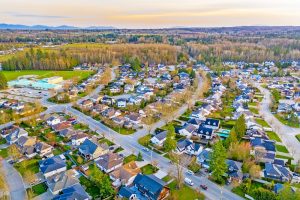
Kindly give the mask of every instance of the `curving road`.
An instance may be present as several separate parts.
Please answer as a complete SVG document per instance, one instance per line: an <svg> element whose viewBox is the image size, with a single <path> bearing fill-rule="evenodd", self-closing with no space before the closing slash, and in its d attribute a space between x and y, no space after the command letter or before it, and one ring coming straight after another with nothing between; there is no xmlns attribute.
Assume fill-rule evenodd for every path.
<svg viewBox="0 0 300 200"><path fill-rule="evenodd" d="M261 115L265 120L279 136L281 138L282 142L287 148L296 161L300 160L300 142L296 139L295 135L300 134L300 128L296 128L290 127L281 123L271 112L270 110L271 98L271 94L269 90L262 87L258 84L257 83L253 84L259 89L262 94L264 94L264 98L260 104L259 111Z"/></svg>

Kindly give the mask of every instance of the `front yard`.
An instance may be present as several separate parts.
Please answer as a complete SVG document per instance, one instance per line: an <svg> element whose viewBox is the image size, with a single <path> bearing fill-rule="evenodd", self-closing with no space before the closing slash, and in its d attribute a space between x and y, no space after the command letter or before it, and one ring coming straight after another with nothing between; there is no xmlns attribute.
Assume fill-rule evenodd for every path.
<svg viewBox="0 0 300 200"><path fill-rule="evenodd" d="M269 128L270 127L268 123L264 120L259 118L257 118L255 119L257 123L263 127L268 127Z"/></svg>
<svg viewBox="0 0 300 200"><path fill-rule="evenodd" d="M46 192L48 188L48 187L45 182L41 183L40 183L34 186L32 186L32 189L31 187L33 193L33 197L39 196L40 195Z"/></svg>
<svg viewBox="0 0 300 200"><path fill-rule="evenodd" d="M158 168L150 164L149 164L145 165L145 166L141 168L142 173L146 175L153 174L157 172L158 170Z"/></svg>
<svg viewBox="0 0 300 200"><path fill-rule="evenodd" d="M124 164L128 163L132 161L136 161L137 160L137 156L133 154L129 155L129 156L124 158L123 162Z"/></svg>
<svg viewBox="0 0 300 200"><path fill-rule="evenodd" d="M272 131L266 131L267 134L270 140L274 140L278 142L282 142L278 135L276 133Z"/></svg>
<svg viewBox="0 0 300 200"><path fill-rule="evenodd" d="M285 153L289 153L288 149L284 146L282 145L276 144L276 151L282 152Z"/></svg>
<svg viewBox="0 0 300 200"><path fill-rule="evenodd" d="M172 181L168 186L169 187L171 191L171 195L169 199L192 200L198 199L199 200L204 200L205 198L205 196L200 192L191 188L188 186L184 184L179 190L177 187L178 185L176 181Z"/></svg>
<svg viewBox="0 0 300 200"><path fill-rule="evenodd" d="M39 165L38 163L39 159L33 158L32 159L26 160L23 161L15 164L14 163L14 167L19 171L22 176L24 176L24 174L26 171L30 171L34 174L38 173L39 171Z"/></svg>

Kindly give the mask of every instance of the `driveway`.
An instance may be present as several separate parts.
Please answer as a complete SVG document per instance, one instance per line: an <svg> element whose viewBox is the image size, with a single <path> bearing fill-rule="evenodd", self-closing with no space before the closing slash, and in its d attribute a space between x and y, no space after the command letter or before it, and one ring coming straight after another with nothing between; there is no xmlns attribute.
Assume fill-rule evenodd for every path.
<svg viewBox="0 0 300 200"><path fill-rule="evenodd" d="M8 185L9 190L10 194L11 200L20 200L27 199L27 194L25 190L23 180L21 176L16 169L5 160L2 160L2 167L5 174L5 178Z"/></svg>

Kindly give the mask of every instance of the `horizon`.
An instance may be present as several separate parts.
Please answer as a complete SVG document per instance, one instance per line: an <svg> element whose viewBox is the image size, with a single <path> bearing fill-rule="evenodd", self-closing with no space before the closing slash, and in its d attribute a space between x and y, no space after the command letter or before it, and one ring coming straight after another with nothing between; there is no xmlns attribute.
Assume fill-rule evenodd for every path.
<svg viewBox="0 0 300 200"><path fill-rule="evenodd" d="M143 0L136 1L132 0L123 1L121 0L115 0L100 2L96 0L89 0L88 4L83 0L71 1L73 0L46 0L42 1L34 0L2 0L0 10L0 21L7 24L20 24L30 26L37 25L56 26L60 26L64 25L84 28L94 26L112 26L121 29L151 29L181 27L225 27L248 26L300 26L300 13L297 11L300 6L300 2L289 0L285 2L278 0L260 2L259 0L246 0L242 2L235 0L228 0L225 4L223 0L212 0L211 2L187 0L183 3L178 0L169 0L163 1L154 0L150 2Z"/></svg>

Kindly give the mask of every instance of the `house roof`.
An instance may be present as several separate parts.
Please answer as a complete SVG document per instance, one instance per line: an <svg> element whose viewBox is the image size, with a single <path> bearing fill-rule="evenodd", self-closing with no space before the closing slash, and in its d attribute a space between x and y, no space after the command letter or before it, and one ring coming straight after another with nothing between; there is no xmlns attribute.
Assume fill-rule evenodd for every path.
<svg viewBox="0 0 300 200"><path fill-rule="evenodd" d="M275 142L276 141L270 140L266 140L259 137L254 137L256 138L251 138L250 141L251 146L256 147L258 146L263 147L268 151L274 151L274 152L276 151Z"/></svg>
<svg viewBox="0 0 300 200"><path fill-rule="evenodd" d="M198 130L197 131L198 134L210 136L213 134L213 129L201 126L200 126Z"/></svg>
<svg viewBox="0 0 300 200"><path fill-rule="evenodd" d="M128 199L134 194L135 194L133 190L132 190L128 187L122 187L119 191L119 195Z"/></svg>
<svg viewBox="0 0 300 200"><path fill-rule="evenodd" d="M47 184L49 188L52 192L56 192L68 187L69 187L80 182L77 180L79 179L75 178L73 170L68 170L68 171L49 177L46 179L47 183Z"/></svg>
<svg viewBox="0 0 300 200"><path fill-rule="evenodd" d="M133 183L139 187L140 188L145 189L153 195L157 197L158 197L161 191L164 187L166 184L165 182L153 175L146 175L138 174L134 180Z"/></svg>
<svg viewBox="0 0 300 200"><path fill-rule="evenodd" d="M159 141L164 140L166 138L168 131L163 131L159 133L154 136L153 137L157 138Z"/></svg>
<svg viewBox="0 0 300 200"><path fill-rule="evenodd" d="M182 129L185 129L187 132L192 133L197 129L194 125L190 124L187 124L183 126Z"/></svg>
<svg viewBox="0 0 300 200"><path fill-rule="evenodd" d="M88 195L80 184L76 184L72 186L64 189L62 190L61 194L53 198L53 200L72 200L76 199L77 200L81 200L90 199L89 195Z"/></svg>
<svg viewBox="0 0 300 200"><path fill-rule="evenodd" d="M181 149L185 148L193 143L193 142L187 139L181 139L183 140L179 140L177 143L177 148Z"/></svg>
<svg viewBox="0 0 300 200"><path fill-rule="evenodd" d="M201 120L194 118L192 118L187 121L188 124L199 125L201 124Z"/></svg>
<svg viewBox="0 0 300 200"><path fill-rule="evenodd" d="M119 155L115 153L109 153L105 154L101 156L95 161L97 165L101 166L102 167L107 170L111 169L111 168L121 164L123 161L123 157L122 157Z"/></svg>
<svg viewBox="0 0 300 200"><path fill-rule="evenodd" d="M123 166L118 169L117 169L110 174L117 179L124 180L127 182L131 177L135 176L141 172L140 168L138 167L135 161L132 161L128 163L123 165Z"/></svg>
<svg viewBox="0 0 300 200"><path fill-rule="evenodd" d="M214 126L219 126L219 123L220 121L216 119L208 118L207 118L204 123L205 125Z"/></svg>
<svg viewBox="0 0 300 200"><path fill-rule="evenodd" d="M84 139L86 140L79 146L79 148L81 151L82 152L85 154L93 154L96 150L98 147L99 146L92 141L88 139Z"/></svg>
<svg viewBox="0 0 300 200"><path fill-rule="evenodd" d="M48 158L44 160L39 161L39 164L41 172L45 174L46 173L53 171L54 171L61 168L66 167L66 165L65 160L64 160L59 156L53 156L55 157Z"/></svg>

